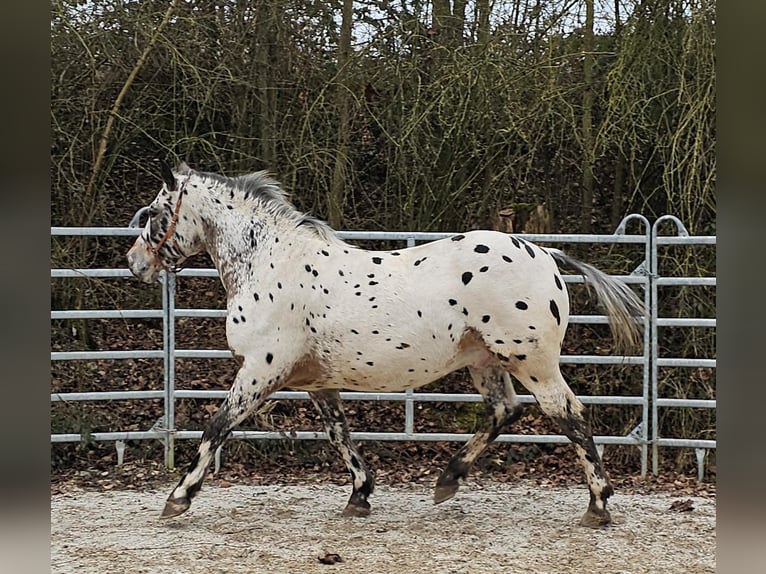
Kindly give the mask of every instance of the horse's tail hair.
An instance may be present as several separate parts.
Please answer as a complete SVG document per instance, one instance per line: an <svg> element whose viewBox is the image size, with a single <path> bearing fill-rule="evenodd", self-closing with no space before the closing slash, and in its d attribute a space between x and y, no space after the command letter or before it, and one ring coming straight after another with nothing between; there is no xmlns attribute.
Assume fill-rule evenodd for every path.
<svg viewBox="0 0 766 574"><path fill-rule="evenodd" d="M608 317L610 327L618 350L626 352L637 348L642 340L641 336L643 323L642 319L647 315L645 304L624 282L613 278L593 266L580 261L556 249L546 249L559 265L582 274L585 278L587 284L595 293L600 303L604 308Z"/></svg>

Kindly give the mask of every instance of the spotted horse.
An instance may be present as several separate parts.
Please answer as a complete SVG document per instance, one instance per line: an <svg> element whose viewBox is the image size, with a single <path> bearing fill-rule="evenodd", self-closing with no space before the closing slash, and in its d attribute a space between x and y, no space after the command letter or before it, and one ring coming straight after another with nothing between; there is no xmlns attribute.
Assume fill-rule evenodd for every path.
<svg viewBox="0 0 766 574"><path fill-rule="evenodd" d="M612 520L605 504L614 491L595 446L583 406L562 377L558 362L569 314L569 300L558 265L583 274L607 312L618 348L627 349L639 342L644 305L624 283L555 249L539 247L520 237L492 231L473 231L401 250L369 251L344 243L328 225L293 208L280 184L263 171L232 178L193 170L184 162L174 170L163 166L163 186L147 210L148 220L126 257L132 274L147 284L156 281L161 270L174 270L195 253L208 252L218 271L227 295L226 336L239 368L227 397L205 428L197 454L167 500L161 516L169 519L185 512L200 489L214 453L234 428L276 391L287 388L307 391L320 414L330 442L342 457L354 483L344 516L368 515L375 479L350 437L338 390L400 391L425 385L466 366L474 384L487 405L479 429L452 457L436 482L434 503L453 498L474 462L505 426L518 419L523 412L510 377L516 377L573 443L587 477L591 500L580 524L599 528Z"/></svg>

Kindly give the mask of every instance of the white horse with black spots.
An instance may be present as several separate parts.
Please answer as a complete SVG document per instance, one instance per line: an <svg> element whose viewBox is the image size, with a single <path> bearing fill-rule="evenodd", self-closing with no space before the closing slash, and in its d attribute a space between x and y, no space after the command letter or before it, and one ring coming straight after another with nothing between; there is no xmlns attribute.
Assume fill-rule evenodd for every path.
<svg viewBox="0 0 766 574"><path fill-rule="evenodd" d="M375 479L350 438L338 390L395 391L421 387L466 366L475 386L484 398L487 410L476 434L453 456L436 482L434 500L437 504L454 496L474 461L504 428L523 413L510 377L515 376L575 446L587 478L591 498L581 523L595 528L611 522L606 503L613 490L594 443L582 406L559 371L559 355L569 316L569 299L557 265L568 267L584 275L606 309L618 347L627 348L638 343L643 304L625 284L557 250L539 247L520 237L492 231L474 231L414 247L392 251L367 251L342 242L329 226L294 209L280 185L263 171L234 178L194 171L183 162L175 171L163 167L164 186L148 209L148 221L127 256L130 271L144 283L154 283L162 269L172 270L189 257L205 251L211 256L227 293L226 340L240 368L225 401L206 427L196 457L167 500L161 517L171 518L185 512L200 489L214 453L231 431L274 392L286 388L308 391L321 416L330 441L342 457L353 479L353 490L343 515L367 516Z"/></svg>

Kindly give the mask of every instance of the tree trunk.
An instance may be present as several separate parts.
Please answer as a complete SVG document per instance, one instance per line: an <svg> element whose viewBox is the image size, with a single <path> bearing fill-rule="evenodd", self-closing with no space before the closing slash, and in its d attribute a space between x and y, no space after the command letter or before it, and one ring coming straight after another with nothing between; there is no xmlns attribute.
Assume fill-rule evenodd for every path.
<svg viewBox="0 0 766 574"><path fill-rule="evenodd" d="M328 200L328 221L331 227L338 229L342 222L346 191L348 167L348 145L350 128L351 106L350 84L348 69L351 51L351 35L353 12L353 0L343 0L341 26L338 50L338 73L336 99L338 107L338 136L333 173Z"/></svg>
<svg viewBox="0 0 766 574"><path fill-rule="evenodd" d="M264 165L268 167L274 167L276 160L276 138L275 133L276 101L273 78L273 64L276 50L277 36L276 28L278 19L277 14L278 10L275 0L260 2L257 6L257 27L255 45L255 59L259 70L256 76L256 83L259 102L259 156Z"/></svg>
<svg viewBox="0 0 766 574"><path fill-rule="evenodd" d="M584 36L584 56L583 60L584 72L584 79L582 129L583 163L581 207L581 229L583 233L590 233L592 227L591 223L594 199L594 177L593 173L594 153L593 120L594 94L593 88L594 46L594 0L585 0L586 8L586 18Z"/></svg>
<svg viewBox="0 0 766 574"><path fill-rule="evenodd" d="M463 46L464 42L465 18L465 12L467 0L453 0L453 8L452 17L450 21L452 29L451 33L452 47L458 47Z"/></svg>
<svg viewBox="0 0 766 574"><path fill-rule="evenodd" d="M490 10L490 5L489 0L477 0L478 16L478 28L477 39L479 45L485 45L489 42L490 30L489 20Z"/></svg>
<svg viewBox="0 0 766 574"><path fill-rule="evenodd" d="M623 216L624 202L624 159L621 153L618 152L615 163L615 170L611 211L611 219L612 229L616 228Z"/></svg>
<svg viewBox="0 0 766 574"><path fill-rule="evenodd" d="M449 25L448 21L451 14L450 4L449 0L433 0L432 19L432 27L439 43L444 44L446 43L445 39L448 34L449 29Z"/></svg>

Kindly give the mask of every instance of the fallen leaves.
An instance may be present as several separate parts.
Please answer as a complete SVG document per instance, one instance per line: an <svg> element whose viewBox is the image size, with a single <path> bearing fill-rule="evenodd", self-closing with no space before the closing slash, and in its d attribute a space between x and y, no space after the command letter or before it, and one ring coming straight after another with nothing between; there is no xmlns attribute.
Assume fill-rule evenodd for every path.
<svg viewBox="0 0 766 574"><path fill-rule="evenodd" d="M326 553L323 555L318 557L318 561L323 564L332 565L338 563L343 562L343 558L339 554L335 553Z"/></svg>
<svg viewBox="0 0 766 574"><path fill-rule="evenodd" d="M672 503L670 507L670 511L682 512L686 512L694 510L693 501L690 499L683 500L677 500Z"/></svg>

